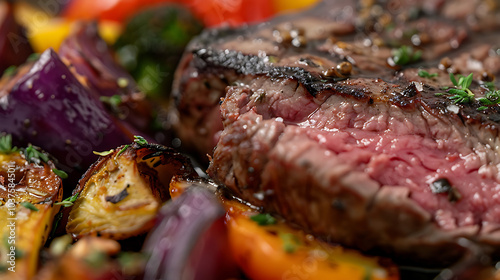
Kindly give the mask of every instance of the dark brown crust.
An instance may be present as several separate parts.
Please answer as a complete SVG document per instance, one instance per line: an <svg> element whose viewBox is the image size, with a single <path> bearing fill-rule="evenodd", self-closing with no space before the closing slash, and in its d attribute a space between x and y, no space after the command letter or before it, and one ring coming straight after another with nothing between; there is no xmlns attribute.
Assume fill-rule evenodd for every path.
<svg viewBox="0 0 500 280"><path fill-rule="evenodd" d="M216 142L217 134L222 128L217 118L219 98L224 97L224 87L257 76L264 76L274 79L292 79L298 81L313 96L325 91L332 91L357 99L365 99L371 102L372 83L382 80L397 87L385 89L381 96L386 101L402 107L413 106L418 103L428 108L433 114L445 116L452 114L448 106L453 102L444 96L436 97L436 93L442 92L441 86L452 86L447 71L459 71L464 75L474 71L474 78L479 79L483 70L472 67L470 61L479 62L494 75L500 75L500 56L489 56L486 47L500 45L500 39L491 32L500 25L496 19L500 13L497 8L492 14L473 23L464 20L463 15L450 14L449 7L453 6L451 1L435 6L412 1L410 6L397 8L398 13L391 15L397 17L415 9L429 16L397 23L393 30L364 30L374 18L363 18L363 26L358 23L362 5L349 1L326 1L315 8L299 15L282 16L264 24L236 29L223 28L207 30L189 45L176 74L173 91L176 108L172 109L173 125L186 150L197 153L202 160L206 160L206 154L211 155ZM392 44L409 45L413 44L408 38L396 36L397 32L406 32L414 29L430 35L430 42L418 46L423 52L423 61L405 66L388 67L386 59L391 56ZM476 110L481 105L477 100L469 104L460 104L457 116L464 122L481 124L488 129L498 130L500 124L500 106L493 106L483 111ZM278 42L274 31L291 27L305 30L307 45L298 47ZM340 77L324 76L325 70L344 61L354 62L353 75ZM416 71L421 68L440 75L431 79L419 77ZM470 88L479 97L484 95L485 90L476 80ZM448 56L453 65L449 68L439 69L440 60ZM374 45L381 40L385 43L375 50L363 45L366 38ZM436 30L446 30L447 37L440 36ZM353 83L349 84L337 82L347 79ZM391 13L395 7L384 7ZM345 10L353 12L346 17ZM415 94L415 83L419 85Z"/></svg>

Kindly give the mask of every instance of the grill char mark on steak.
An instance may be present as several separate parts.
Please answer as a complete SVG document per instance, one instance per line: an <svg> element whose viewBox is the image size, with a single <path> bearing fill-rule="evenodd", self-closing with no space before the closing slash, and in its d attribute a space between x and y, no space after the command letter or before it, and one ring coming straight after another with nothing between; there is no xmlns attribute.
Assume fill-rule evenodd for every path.
<svg viewBox="0 0 500 280"><path fill-rule="evenodd" d="M379 249L406 259L435 264L456 260L465 250L455 242L460 237L466 237L495 252L500 252L500 196L494 191L500 187L498 172L500 165L498 132L500 121L500 110L497 105L480 112L478 102L456 105L445 97L434 95L444 86L452 86L447 71L473 72L475 78L480 77L484 68L496 75L500 74L500 66L485 68L500 62L500 56L484 55L500 44L500 38L486 32L499 24L487 17L468 25L461 23L457 14L451 16L447 4L431 18L418 18L397 26L391 31L358 35L354 31L356 15L342 17L346 11L357 12L360 8L337 2L330 8L326 3L293 19L293 26L304 29L307 46L296 47L276 42L275 31L288 27L290 18L282 17L268 23L242 30L209 30L192 43L177 74L176 84L179 134L183 142L202 153L210 153L214 144L218 141L208 173L217 181L226 185L242 198L284 217L323 238L366 250ZM409 42L393 34L406 31L404 26L423 27L431 41L422 46L424 53L422 62L396 70L385 65L392 48L388 43L373 48L378 38L403 44ZM432 193L431 182L445 177L461 198L451 202L447 194ZM344 61L354 62L352 76L330 78L324 72ZM486 90L476 79L470 88L479 98ZM439 75L434 78L422 78L417 75L419 67ZM438 69L439 61L449 55L452 66L445 70ZM446 30L444 38L440 38L432 28ZM219 96L224 99L219 110ZM369 28L367 22L360 27Z"/></svg>

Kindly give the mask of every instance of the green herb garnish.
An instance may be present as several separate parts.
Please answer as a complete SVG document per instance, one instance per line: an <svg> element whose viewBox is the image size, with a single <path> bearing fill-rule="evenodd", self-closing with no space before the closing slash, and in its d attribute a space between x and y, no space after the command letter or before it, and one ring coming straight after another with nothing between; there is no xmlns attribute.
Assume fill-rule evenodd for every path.
<svg viewBox="0 0 500 280"><path fill-rule="evenodd" d="M250 217L251 220L255 221L258 225L263 226L269 225L276 224L276 219L269 214L265 213L260 213L262 214L257 214Z"/></svg>
<svg viewBox="0 0 500 280"><path fill-rule="evenodd" d="M4 71L2 76L13 76L17 70L17 66L13 65L10 66L6 69Z"/></svg>
<svg viewBox="0 0 500 280"><path fill-rule="evenodd" d="M33 62L39 59L41 55L40 53L34 53L30 54L26 61L29 62Z"/></svg>
<svg viewBox="0 0 500 280"><path fill-rule="evenodd" d="M106 156L114 152L114 149L111 149L108 151L99 152L93 151L94 154L101 156Z"/></svg>
<svg viewBox="0 0 500 280"><path fill-rule="evenodd" d="M141 136L134 136L135 140L134 138L134 142L141 146L147 145L148 143L146 139Z"/></svg>
<svg viewBox="0 0 500 280"><path fill-rule="evenodd" d="M480 106L477 110L482 111L480 110L484 110L488 108L487 106L498 104L500 104L500 90L495 90L497 91L488 91L485 96L477 100L482 104L486 106Z"/></svg>
<svg viewBox="0 0 500 280"><path fill-rule="evenodd" d="M0 153L7 154L9 154L18 151L18 148L12 146L12 138L10 134L3 135L5 136L0 137Z"/></svg>
<svg viewBox="0 0 500 280"><path fill-rule="evenodd" d="M436 93L435 96L448 95L452 95L447 98L451 100L456 104L459 103L463 104L472 102L474 99L474 94L469 88L472 82L473 78L473 73L469 74L467 77L460 75L458 81L456 79L453 73L450 73L450 79L453 84L456 88L451 88L445 93Z"/></svg>
<svg viewBox="0 0 500 280"><path fill-rule="evenodd" d="M106 260L108 259L107 253L106 255L103 251L93 251L84 258L85 262L90 266L97 269L102 267L106 264Z"/></svg>
<svg viewBox="0 0 500 280"><path fill-rule="evenodd" d="M490 91L494 91L495 89L495 83L493 82L483 82L482 85L483 85Z"/></svg>
<svg viewBox="0 0 500 280"><path fill-rule="evenodd" d="M115 159L127 149L130 145L126 144L128 145L126 145L116 154Z"/></svg>
<svg viewBox="0 0 500 280"><path fill-rule="evenodd" d="M121 267L125 268L140 264L145 262L148 258L144 253L134 252L121 252L117 257L117 259Z"/></svg>
<svg viewBox="0 0 500 280"><path fill-rule="evenodd" d="M104 103L109 104L112 108L116 108L122 103L122 99L120 95L114 95L112 96L102 96L100 97L100 101Z"/></svg>
<svg viewBox="0 0 500 280"><path fill-rule="evenodd" d="M37 212L39 211L39 209L31 203L29 202L21 202L20 205L30 210Z"/></svg>
<svg viewBox="0 0 500 280"><path fill-rule="evenodd" d="M54 223L50 236L52 236L52 238L55 234L59 225L59 224L63 217L63 212L59 212L55 217L54 219Z"/></svg>
<svg viewBox="0 0 500 280"><path fill-rule="evenodd" d="M68 174L65 171L54 168L54 169L51 170L58 176L63 179L64 179L68 178Z"/></svg>
<svg viewBox="0 0 500 280"><path fill-rule="evenodd" d="M438 73L436 73L430 74L430 73L426 71L421 69L421 70L418 71L418 75L419 77L428 78L432 78L438 76Z"/></svg>
<svg viewBox="0 0 500 280"><path fill-rule="evenodd" d="M42 162L48 162L49 160L48 156L44 153L40 151L36 148L30 144L29 145L27 148L25 148L23 152L26 160L29 162L39 164Z"/></svg>
<svg viewBox="0 0 500 280"><path fill-rule="evenodd" d="M290 233L283 233L285 234L280 234L280 238L282 239L283 243L283 249L285 252L290 254L295 252L300 244L300 243L297 237L294 235Z"/></svg>
<svg viewBox="0 0 500 280"><path fill-rule="evenodd" d="M70 197L69 197L64 200L60 202L54 203L54 205L62 205L64 207L68 207L72 206L74 202L75 202L79 195L79 193L78 193L74 195Z"/></svg>
<svg viewBox="0 0 500 280"><path fill-rule="evenodd" d="M410 46L403 45L397 49L393 50L393 58L392 58L395 64L400 65L406 65L417 61L421 59L422 53L420 50L414 51L412 47Z"/></svg>

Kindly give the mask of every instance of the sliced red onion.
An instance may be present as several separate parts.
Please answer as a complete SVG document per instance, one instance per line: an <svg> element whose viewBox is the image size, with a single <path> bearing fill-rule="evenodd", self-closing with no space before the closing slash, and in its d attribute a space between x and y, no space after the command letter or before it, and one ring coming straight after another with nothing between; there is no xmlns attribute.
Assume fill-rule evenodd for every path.
<svg viewBox="0 0 500 280"><path fill-rule="evenodd" d="M160 211L158 223L150 233L143 248L143 252L150 256L145 269L144 279L169 279L198 280L225 279L238 276L236 265L229 256L226 228L223 219L225 211L214 195L206 189L199 187L189 187L181 196L165 205Z"/></svg>
<svg viewBox="0 0 500 280"><path fill-rule="evenodd" d="M80 83L52 49L47 49L33 65L27 65L19 69L17 74L12 77L0 90L0 131L11 134L15 143L22 146L31 143L41 147L59 160L59 167L71 174L80 174L98 158L92 151L105 151L125 143L129 143L133 138L133 132L128 131L106 111L101 103L91 91Z"/></svg>

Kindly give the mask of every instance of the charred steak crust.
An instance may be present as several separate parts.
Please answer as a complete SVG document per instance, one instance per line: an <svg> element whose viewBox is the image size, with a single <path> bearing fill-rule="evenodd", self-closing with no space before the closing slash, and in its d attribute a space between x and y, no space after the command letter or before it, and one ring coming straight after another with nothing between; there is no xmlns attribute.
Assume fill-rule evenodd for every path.
<svg viewBox="0 0 500 280"><path fill-rule="evenodd" d="M448 87L453 87L447 72L474 73L474 80L470 87L476 98L483 97L491 85L498 85L497 80L479 79L500 74L500 36L494 36L500 13L496 8L474 22L464 20L466 14L454 13L447 1L435 6L419 3L410 7L384 7L389 17L393 17L390 29L366 14L364 10L373 8L345 1L332 1L300 15L281 17L267 23L242 29L220 29L207 31L191 44L176 75L174 91L176 97L175 126L184 145L202 154L212 154L213 146L217 145L207 173L244 199L275 213L323 238L366 250L380 250L407 260L435 264L449 263L460 257L465 250L457 240L466 237L489 253L500 253L500 211L499 140L500 109L497 104L481 111L479 100L456 104L445 96L436 96ZM389 63L397 46L412 45L423 52L421 59L403 67ZM418 75L419 68L436 75L427 78ZM412 9L418 9L417 17L410 13ZM345 72L342 65L353 66Z"/></svg>

